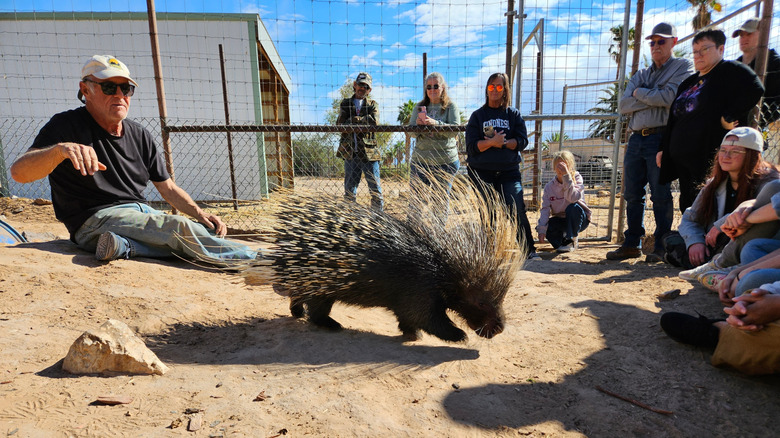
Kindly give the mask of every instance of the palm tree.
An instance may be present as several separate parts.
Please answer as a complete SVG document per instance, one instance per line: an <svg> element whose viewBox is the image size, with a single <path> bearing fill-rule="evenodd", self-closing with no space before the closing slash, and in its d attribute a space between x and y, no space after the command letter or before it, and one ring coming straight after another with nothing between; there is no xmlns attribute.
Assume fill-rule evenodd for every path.
<svg viewBox="0 0 780 438"><path fill-rule="evenodd" d="M542 143L542 150L547 152L552 144L559 144L561 141L561 136L560 132L552 132ZM563 135L563 141L569 140L570 138L565 132Z"/></svg>
<svg viewBox="0 0 780 438"><path fill-rule="evenodd" d="M406 125L410 122L411 114L413 113L416 103L411 99L410 99L398 107L399 112L397 117L397 121L402 125Z"/></svg>
<svg viewBox="0 0 780 438"><path fill-rule="evenodd" d="M692 25L695 32L706 27L712 22L711 17L711 12L710 8L718 12L722 11L722 6L717 0L686 0L691 4L692 8L696 8L696 14L692 21Z"/></svg>
<svg viewBox="0 0 780 438"><path fill-rule="evenodd" d="M622 41L623 26L622 24L610 28L612 35L612 42L609 47L608 51L612 59L619 65L621 53L620 50L620 45ZM634 50L635 29L630 27L628 38L628 50Z"/></svg>
<svg viewBox="0 0 780 438"><path fill-rule="evenodd" d="M594 114L613 114L617 112L618 100L618 84L616 83L602 90L606 95L599 98L596 106L588 110L587 113ZM589 127L589 132L588 136L591 138L603 138L609 141L613 140L616 124L616 120L612 119L600 119L593 122Z"/></svg>

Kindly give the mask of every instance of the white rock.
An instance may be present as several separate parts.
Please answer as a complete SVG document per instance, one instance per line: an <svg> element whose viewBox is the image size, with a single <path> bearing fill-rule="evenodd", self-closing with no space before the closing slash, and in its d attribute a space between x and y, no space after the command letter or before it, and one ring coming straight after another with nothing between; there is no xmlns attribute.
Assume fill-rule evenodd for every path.
<svg viewBox="0 0 780 438"><path fill-rule="evenodd" d="M75 374L113 374L117 373L138 374L154 374L161 375L168 371L168 367L158 359L154 353L146 347L142 340L124 323L116 320L109 320L98 329L85 332L74 342L63 362L63 370Z"/></svg>

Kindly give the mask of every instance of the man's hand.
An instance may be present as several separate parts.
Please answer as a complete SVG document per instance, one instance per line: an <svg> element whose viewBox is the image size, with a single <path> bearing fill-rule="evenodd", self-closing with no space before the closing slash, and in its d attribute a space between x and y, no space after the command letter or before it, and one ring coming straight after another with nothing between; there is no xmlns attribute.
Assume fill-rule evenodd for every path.
<svg viewBox="0 0 780 438"><path fill-rule="evenodd" d="M658 152L656 155L656 163L658 168L660 168L661 167L662 159L663 152Z"/></svg>
<svg viewBox="0 0 780 438"><path fill-rule="evenodd" d="M226 225L218 215L212 214L207 214L204 212L201 216L196 219L210 229L214 230L216 235L220 237L224 237L227 233L227 229Z"/></svg>
<svg viewBox="0 0 780 438"><path fill-rule="evenodd" d="M97 155L92 147L75 143L68 142L57 144L58 151L64 159L69 159L73 165L75 169L80 171L82 175L94 175L94 172L106 170L106 166L98 161Z"/></svg>

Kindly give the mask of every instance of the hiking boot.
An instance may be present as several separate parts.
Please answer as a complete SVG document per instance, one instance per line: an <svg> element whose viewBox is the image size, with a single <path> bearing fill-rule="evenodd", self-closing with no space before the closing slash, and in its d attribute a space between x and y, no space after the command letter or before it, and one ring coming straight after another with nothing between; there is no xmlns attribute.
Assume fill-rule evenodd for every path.
<svg viewBox="0 0 780 438"><path fill-rule="evenodd" d="M642 254L640 249L631 247L621 246L617 250L611 251L606 254L606 258L609 260L623 260L631 258L636 258L641 257Z"/></svg>
<svg viewBox="0 0 780 438"><path fill-rule="evenodd" d="M121 258L129 258L129 248L126 240L112 232L108 231L100 235L97 245L95 256L96 259L100 261L109 261Z"/></svg>
<svg viewBox="0 0 780 438"><path fill-rule="evenodd" d="M714 349L717 346L719 334L719 329L713 324L724 319L709 319L701 315L698 318L687 314L676 312L669 312L662 315L660 321L661 327L668 336L677 342Z"/></svg>

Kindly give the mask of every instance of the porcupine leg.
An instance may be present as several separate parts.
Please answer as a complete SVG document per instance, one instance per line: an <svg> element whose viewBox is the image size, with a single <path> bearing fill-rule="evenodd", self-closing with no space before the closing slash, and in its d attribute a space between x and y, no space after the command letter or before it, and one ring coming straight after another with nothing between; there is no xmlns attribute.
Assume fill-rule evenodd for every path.
<svg viewBox="0 0 780 438"><path fill-rule="evenodd" d="M419 329L407 323L403 322L399 320L398 327L402 333L402 337L404 341L417 341L419 338Z"/></svg>
<svg viewBox="0 0 780 438"><path fill-rule="evenodd" d="M304 315L304 303L300 298L290 297L290 310L293 317L298 318L302 318Z"/></svg>
<svg viewBox="0 0 780 438"><path fill-rule="evenodd" d="M309 298L306 303L309 320L316 325L330 330L337 331L342 329L342 325L330 317L329 314L335 301L334 299L322 298Z"/></svg>
<svg viewBox="0 0 780 438"><path fill-rule="evenodd" d="M438 309L433 311L428 324L423 330L446 341L459 342L467 339L466 333L462 330L456 327L446 314L445 309Z"/></svg>

